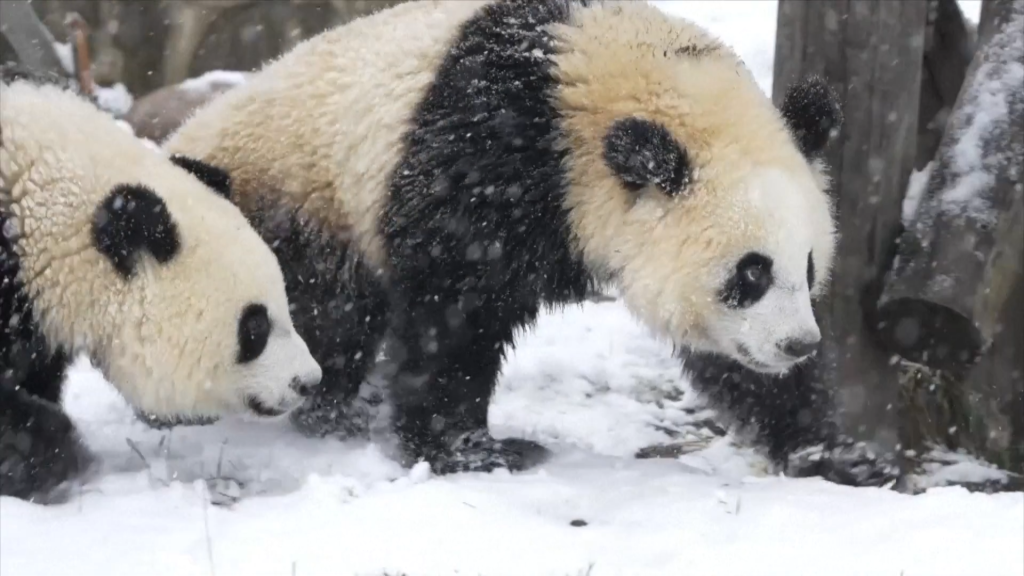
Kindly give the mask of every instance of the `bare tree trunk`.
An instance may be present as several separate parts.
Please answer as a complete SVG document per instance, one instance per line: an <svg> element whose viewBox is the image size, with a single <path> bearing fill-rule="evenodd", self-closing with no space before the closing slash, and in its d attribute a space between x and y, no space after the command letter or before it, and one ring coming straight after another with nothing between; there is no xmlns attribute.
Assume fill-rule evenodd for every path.
<svg viewBox="0 0 1024 576"><path fill-rule="evenodd" d="M898 235L904 190L914 163L927 2L877 2L866 0L829 0L825 1L779 0L773 99L780 105L787 85L812 72L826 77L844 102L845 126L827 155L836 194L840 236L830 292L822 308L823 333L831 335L824 344L825 379L837 389L838 422L844 433L875 442L891 450L898 443L897 400L897 372L869 330L884 272L888 269L894 239Z"/></svg>

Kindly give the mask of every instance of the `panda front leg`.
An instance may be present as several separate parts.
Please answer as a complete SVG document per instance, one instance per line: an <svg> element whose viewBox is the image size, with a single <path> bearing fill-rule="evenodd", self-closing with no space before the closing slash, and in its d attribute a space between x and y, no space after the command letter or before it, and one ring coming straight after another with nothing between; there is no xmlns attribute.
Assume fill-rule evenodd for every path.
<svg viewBox="0 0 1024 576"><path fill-rule="evenodd" d="M6 377L0 383L0 495L47 502L60 502L66 498L69 482L78 478L88 470L94 458L81 441L73 424L60 405L60 390L66 363L60 354L41 365L35 367L16 382Z"/></svg>
<svg viewBox="0 0 1024 576"><path fill-rule="evenodd" d="M523 470L547 460L550 452L538 443L518 438L494 439L488 431L488 410L506 347L511 345L515 328L536 317L536 306L517 306L507 300L477 293L441 298L429 292L419 292L416 298L398 296L391 307L387 359L381 374L386 380L393 407L393 425L406 457L412 462L425 458L437 474L500 469Z"/></svg>
<svg viewBox="0 0 1024 576"><path fill-rule="evenodd" d="M727 357L711 354L687 353L683 366L691 375L691 385L740 424L741 428L752 431L757 445L765 450L772 461L790 476L799 477L819 476L835 483L856 486L880 486L897 478L898 470L890 458L873 453L869 447L841 433L836 422L834 396L822 380L820 354L813 356L784 375L769 375L756 372Z"/></svg>

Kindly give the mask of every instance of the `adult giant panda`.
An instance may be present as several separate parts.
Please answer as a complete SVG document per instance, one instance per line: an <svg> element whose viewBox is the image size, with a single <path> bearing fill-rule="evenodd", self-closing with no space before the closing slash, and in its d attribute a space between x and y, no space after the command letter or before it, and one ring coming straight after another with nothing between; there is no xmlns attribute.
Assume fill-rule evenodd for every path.
<svg viewBox="0 0 1024 576"><path fill-rule="evenodd" d="M408 2L308 40L196 113L166 144L166 149L222 165L235 177L236 201L277 253L285 272L297 326L325 370L323 390L292 415L308 433L325 434L348 430L350 405L382 340L390 362L380 368L393 403L393 425L409 458L426 458L437 472L527 467L545 458L547 449L524 439L493 439L487 432L488 405L505 352L516 330L534 321L541 305L579 301L595 282L616 285L628 307L652 329L681 347L732 359L757 373L784 373L812 355L820 339L810 300L825 288L833 257L834 223L823 165L816 160L842 118L834 95L820 79L809 79L793 87L782 112L775 108L734 53L699 27L640 2L516 1Z"/></svg>
<svg viewBox="0 0 1024 576"><path fill-rule="evenodd" d="M78 353L86 353L132 406L156 418L186 421L239 412L273 417L294 407L320 382L321 370L291 323L283 276L273 254L228 199L229 179L222 170L185 157L167 158L124 131L103 111L56 80L6 65L0 74L0 283L0 495L45 499L55 496L54 489L83 471L91 459L60 404L65 369Z"/></svg>

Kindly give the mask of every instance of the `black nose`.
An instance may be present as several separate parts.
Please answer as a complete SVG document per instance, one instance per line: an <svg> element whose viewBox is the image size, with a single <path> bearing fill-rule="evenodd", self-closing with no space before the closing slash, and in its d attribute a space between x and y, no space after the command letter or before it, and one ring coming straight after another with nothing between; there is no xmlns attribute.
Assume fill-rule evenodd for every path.
<svg viewBox="0 0 1024 576"><path fill-rule="evenodd" d="M294 377L290 385L290 388L299 395L304 397L312 395L320 380L303 379L299 377Z"/></svg>
<svg viewBox="0 0 1024 576"><path fill-rule="evenodd" d="M817 348L820 338L810 340L796 339L791 339L784 342L780 349L787 355L796 358L803 358L813 353Z"/></svg>

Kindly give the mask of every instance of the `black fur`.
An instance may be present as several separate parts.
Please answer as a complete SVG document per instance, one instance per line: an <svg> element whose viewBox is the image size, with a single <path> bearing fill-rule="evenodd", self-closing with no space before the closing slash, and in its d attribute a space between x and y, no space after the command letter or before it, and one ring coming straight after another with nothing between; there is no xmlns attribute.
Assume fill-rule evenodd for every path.
<svg viewBox="0 0 1024 576"><path fill-rule="evenodd" d="M890 459L873 455L868 447L858 444L842 433L836 423L834 394L824 381L822 370L823 344L819 342L817 353L802 362L787 374L776 376L756 372L727 357L681 350L685 370L690 373L691 386L710 400L712 404L736 420L745 431L753 433L755 445L764 448L772 461L792 476L801 477L819 476L836 483L857 486L879 486L897 478L898 469Z"/></svg>
<svg viewBox="0 0 1024 576"><path fill-rule="evenodd" d="M281 266L289 299L291 316L297 332L306 342L312 355L322 368L321 384L299 409L292 411L290 419L304 433L311 436L335 435L342 437L361 435L366 431L373 411L356 401L360 386L375 360L379 344L384 332L387 300L378 276L358 255L343 237L345 230L331 234L299 216L293 211L262 205L250 215L253 226L270 246Z"/></svg>
<svg viewBox="0 0 1024 576"><path fill-rule="evenodd" d="M171 162L187 171L212 190L227 199L231 200L231 178L229 173L218 167L181 154L173 154L170 158Z"/></svg>
<svg viewBox="0 0 1024 576"><path fill-rule="evenodd" d="M813 252L809 252L808 256L807 269L807 280L809 289L813 289L815 278L815 269L813 257Z"/></svg>
<svg viewBox="0 0 1024 576"><path fill-rule="evenodd" d="M604 139L604 158L607 164L629 190L639 191L651 184L656 185L667 195L672 196L684 191L689 182L691 172L687 154L667 128L655 122L640 118L633 117L617 120L609 129Z"/></svg>
<svg viewBox="0 0 1024 576"><path fill-rule="evenodd" d="M731 359L720 356L687 351L683 353L685 370L690 374L693 388L707 397L717 408L723 408L742 425L750 427L754 431L757 444L762 445L773 460L782 462L797 449L824 442L834 430L830 426L832 396L828 390L819 384L819 362L808 360L798 365L790 374L780 377L756 372Z"/></svg>
<svg viewBox="0 0 1024 576"><path fill-rule="evenodd" d="M147 251L161 264L171 261L179 250L180 242L176 225L162 199L150 189L141 185L118 185L97 208L94 214L92 232L95 245L98 251L106 256L119 274L126 279L132 277L136 268L138 253L143 250Z"/></svg>
<svg viewBox="0 0 1024 576"><path fill-rule="evenodd" d="M762 254L754 252L748 252L736 264L734 272L722 287L719 298L727 307L740 309L749 307L764 297L773 283L772 267L773 263L772 259Z"/></svg>
<svg viewBox="0 0 1024 576"><path fill-rule="evenodd" d="M781 112L791 131L801 152L809 158L814 158L822 154L833 134L840 130L843 120L842 110L836 93L822 77L810 76L792 85L785 94Z"/></svg>
<svg viewBox="0 0 1024 576"><path fill-rule="evenodd" d="M237 334L239 349L236 361L241 364L251 362L258 358L266 348L271 330L271 326L266 307L262 304L249 304L244 308L238 321Z"/></svg>
<svg viewBox="0 0 1024 576"><path fill-rule="evenodd" d="M423 101L414 114L401 159L392 176L383 232L392 265L388 384L395 406L395 428L409 457L427 459L436 472L527 467L544 458L547 450L526 440L497 441L488 435L487 410L506 348L513 342L513 331L535 320L541 304L582 300L591 281L569 245L570 230L562 200L567 187L566 152L556 147L559 115L549 98L555 85L548 60L536 54L553 54L550 36L542 30L545 24L566 21L570 3L550 0L538 2L502 2L487 6L462 26Z"/></svg>
<svg viewBox="0 0 1024 576"><path fill-rule="evenodd" d="M56 488L84 471L90 459L89 454L81 444L72 424L60 406L63 380L70 359L62 348L51 346L41 331L30 298L20 277L20 259L16 250L17 234L13 215L0 208L0 495L24 498L45 498Z"/></svg>

